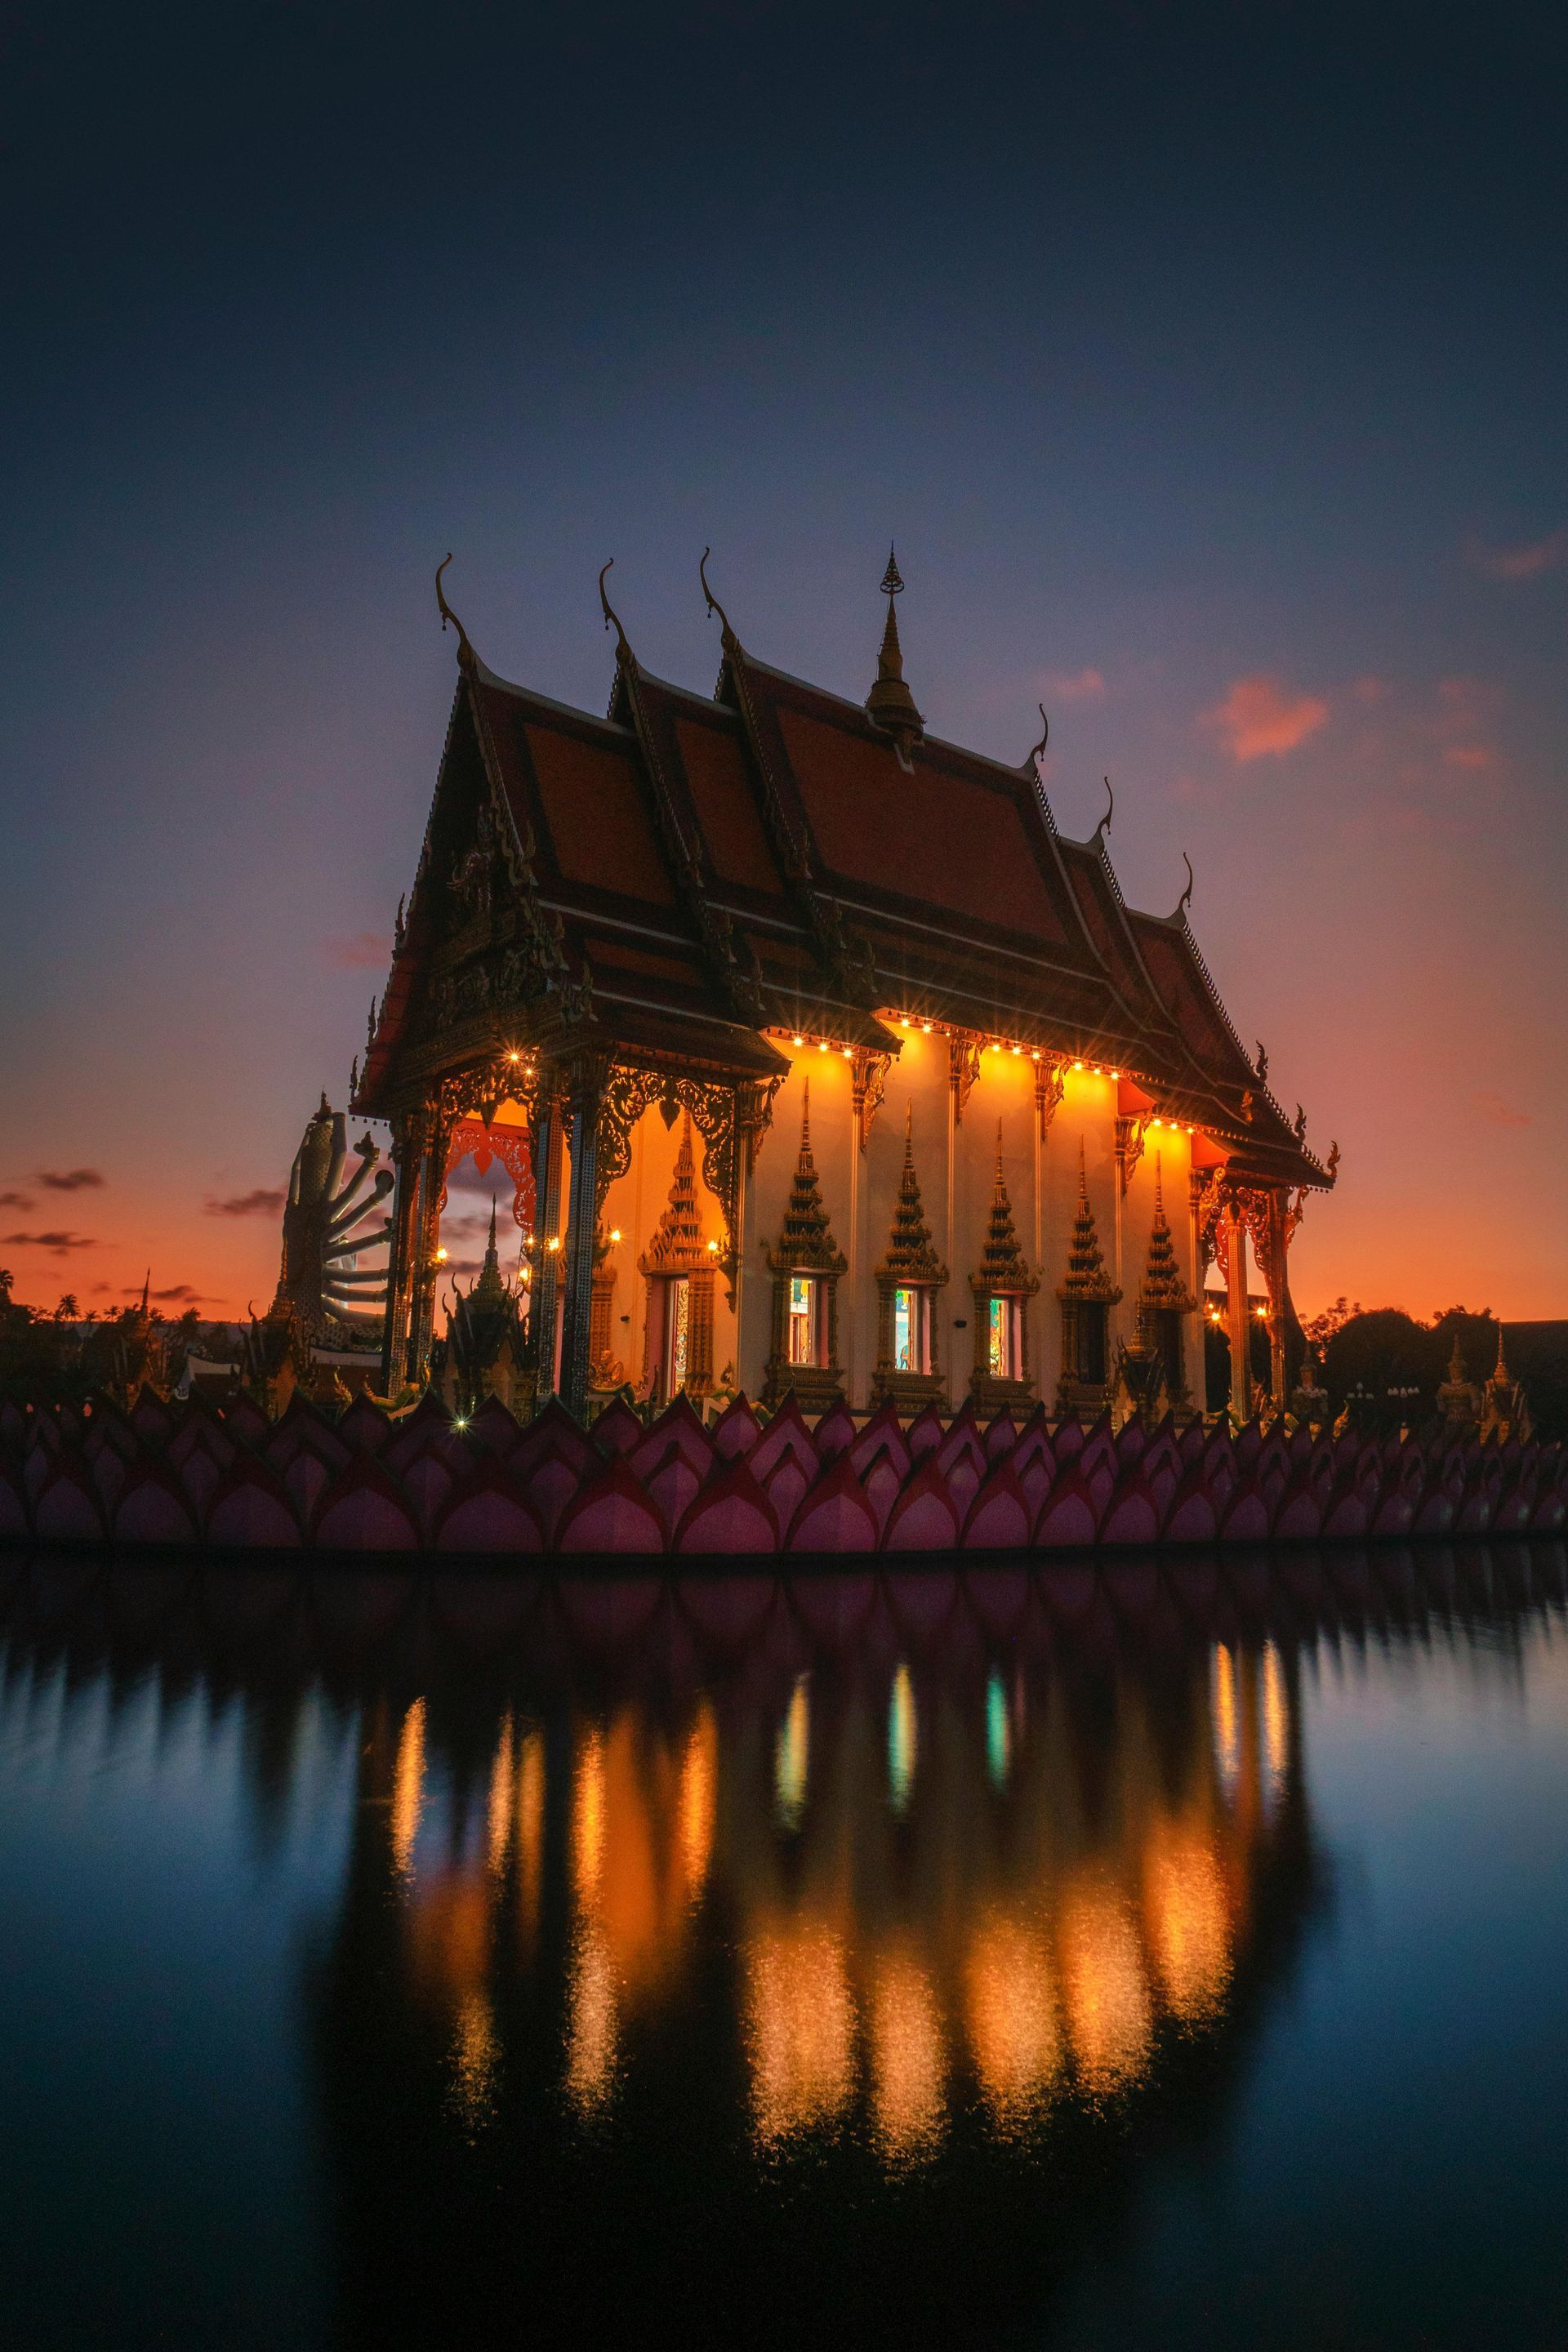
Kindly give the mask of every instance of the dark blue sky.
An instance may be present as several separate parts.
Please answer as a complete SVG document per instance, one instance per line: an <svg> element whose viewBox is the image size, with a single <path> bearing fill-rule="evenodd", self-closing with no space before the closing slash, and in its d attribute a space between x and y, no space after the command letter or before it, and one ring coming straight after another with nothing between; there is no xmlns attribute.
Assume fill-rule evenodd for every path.
<svg viewBox="0 0 1568 2352"><path fill-rule="evenodd" d="M2 646L0 1186L0 1253L25 1296L116 1297L153 1254L166 1286L233 1307L270 1286L275 1225L203 1208L277 1187L320 1085L340 1097L427 807L452 681L429 577L449 547L451 598L494 667L595 708L611 678L593 580L607 554L633 645L654 668L706 687L718 661L695 577L703 545L736 626L762 656L859 696L872 675L887 540L899 539L908 671L932 730L1017 760L1052 708L1052 795L1064 830L1088 832L1115 776L1114 856L1131 898L1166 909L1194 854L1196 927L1244 1034L1267 1038L1277 1087L1346 1152L1340 1196L1311 1210L1295 1256L1305 1302L1342 1289L1426 1312L1456 1295L1509 1314L1568 1312L1560 1003L1564 970L1564 31L1545 9L1008 7L510 10L290 6L119 12L23 5L6 19L4 107L7 362L0 380L11 625ZM85 1164L107 1181L57 1199L37 1175Z"/></svg>

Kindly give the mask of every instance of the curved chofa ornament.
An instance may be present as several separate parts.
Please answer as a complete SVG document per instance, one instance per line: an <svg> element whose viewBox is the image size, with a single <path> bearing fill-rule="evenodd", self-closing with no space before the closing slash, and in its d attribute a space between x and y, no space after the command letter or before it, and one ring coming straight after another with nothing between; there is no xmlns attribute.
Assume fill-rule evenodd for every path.
<svg viewBox="0 0 1568 2352"><path fill-rule="evenodd" d="M1114 812L1114 793L1109 777L1105 775L1103 779L1108 797L1107 807L1096 829L1095 841L1102 845L1104 836L1110 827Z"/></svg>
<svg viewBox="0 0 1568 2352"><path fill-rule="evenodd" d="M722 638L727 643L738 643L725 610L711 590L706 575L706 563L711 551L710 547L705 547L700 564L700 575L709 617L717 613L721 622Z"/></svg>
<svg viewBox="0 0 1568 2352"><path fill-rule="evenodd" d="M448 604L442 587L442 575L453 559L450 551L436 572L436 591L444 633L449 625L456 630L458 641L458 657L460 666L468 667L474 663L475 656L462 624Z"/></svg>
<svg viewBox="0 0 1568 2352"><path fill-rule="evenodd" d="M1175 913L1178 918L1184 917L1192 900L1194 890L1194 871L1190 858L1184 849L1183 856L1187 876L1186 886L1179 900Z"/></svg>
<svg viewBox="0 0 1568 2352"><path fill-rule="evenodd" d="M348 1346L378 1344L386 1303L387 1265L363 1263L389 1246L391 1216L379 1216L395 1187L395 1176L367 1133L350 1154L344 1113L332 1111L323 1094L294 1158L284 1214L282 1260L272 1315L293 1314L310 1339L323 1339Z"/></svg>
<svg viewBox="0 0 1568 2352"><path fill-rule="evenodd" d="M617 636L616 656L617 664L635 664L635 658L620 620L609 602L605 584L606 576L614 562L613 557L603 567L597 579L605 631L613 625Z"/></svg>
<svg viewBox="0 0 1568 2352"><path fill-rule="evenodd" d="M1025 764L1026 772L1033 770L1037 772L1037 763L1047 751L1049 731L1048 719L1043 702L1038 702L1037 707L1042 724L1042 734L1026 756Z"/></svg>

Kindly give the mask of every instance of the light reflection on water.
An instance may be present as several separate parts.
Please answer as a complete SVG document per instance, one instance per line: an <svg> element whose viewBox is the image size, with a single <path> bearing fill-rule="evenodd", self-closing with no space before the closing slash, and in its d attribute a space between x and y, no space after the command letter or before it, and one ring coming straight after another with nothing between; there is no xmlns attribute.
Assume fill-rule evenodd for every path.
<svg viewBox="0 0 1568 2352"><path fill-rule="evenodd" d="M1130 1567L1121 1578L999 1570L874 1580L541 1580L43 1565L16 1580L0 1632L0 1799L40 1806L57 1843L28 1851L33 1897L16 1945L47 1979L64 1916L85 1934L94 1897L152 1908L159 1869L188 1908L193 1977L246 1905L255 1980L245 2024L300 2085L309 2122L276 2130L274 2196L318 2249L322 2284L302 2254L292 2342L442 2341L460 2313L468 2341L609 2331L632 2343L655 2301L702 2340L996 2341L1021 2326L1047 2344L1053 2296L1123 2222L1157 2148L1201 2141L1237 2103L1311 1943L1346 1932L1313 1797L1312 1712L1321 1680L1361 1679L1371 1725L1415 1679L1524 1685L1523 1654L1562 1623L1563 1555L1546 1548ZM232 2249L185 2340L266 2341L270 2294ZM142 2248L148 2334L110 2256L102 2288L123 2345L157 2340L169 2292ZM196 1980L184 1989L204 2074L235 2063ZM188 2171L195 2119L179 2113L146 2161ZM121 1841L112 1868L69 1858L93 1850L96 1803ZM83 1999L113 2003L120 1964L110 1950ZM125 2043L115 2063L156 2080L157 2053ZM68 2296L56 2342L91 2332ZM1193 2341L1241 2343L1208 2315Z"/></svg>

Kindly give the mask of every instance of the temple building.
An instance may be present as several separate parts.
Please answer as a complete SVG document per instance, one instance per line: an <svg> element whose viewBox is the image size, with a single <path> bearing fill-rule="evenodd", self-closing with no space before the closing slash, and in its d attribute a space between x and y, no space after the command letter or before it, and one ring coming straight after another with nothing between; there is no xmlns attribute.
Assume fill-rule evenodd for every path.
<svg viewBox="0 0 1568 2352"><path fill-rule="evenodd" d="M903 584L889 561L880 657L863 706L798 680L751 655L701 577L722 645L711 698L654 677L640 665L600 583L617 651L605 719L505 681L480 661L437 583L443 620L457 628L458 685L423 848L352 1108L391 1123L396 1181L382 1375L394 1391L429 1376L447 1173L467 1155L509 1173L527 1287L525 1365L508 1370L514 1402L558 1393L575 1409L624 1382L639 1397L829 1401L1099 1412L1119 1397L1206 1409L1200 1302L1211 1264L1226 1286L1235 1413L1251 1411L1249 1265L1263 1287L1274 1404L1287 1401L1288 1249L1308 1191L1331 1186L1338 1155L1315 1156L1239 1043L1188 926L1191 880L1173 913L1144 915L1124 903L1107 851L1111 810L1086 843L1059 833L1041 778L1044 740L1015 768L930 736L904 674L895 600Z"/></svg>

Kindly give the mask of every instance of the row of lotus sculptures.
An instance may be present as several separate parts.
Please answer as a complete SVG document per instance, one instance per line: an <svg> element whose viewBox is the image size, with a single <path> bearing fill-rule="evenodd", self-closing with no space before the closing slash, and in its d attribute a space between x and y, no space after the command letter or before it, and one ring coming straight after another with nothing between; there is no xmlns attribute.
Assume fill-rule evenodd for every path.
<svg viewBox="0 0 1568 2352"><path fill-rule="evenodd" d="M1244 1427L1096 1423L926 1411L906 1424L889 1405L865 1419L839 1404L810 1424L791 1397L767 1416L739 1397L710 1426L681 1398L650 1423L617 1400L587 1430L555 1402L524 1424L491 1397L471 1416L454 1419L433 1395L397 1414L361 1395L335 1420L298 1395L276 1423L242 1393L219 1408L195 1397L182 1405L144 1391L128 1412L107 1398L79 1409L0 1409L0 1539L345 1552L594 1557L894 1554L1045 1551L1105 1547L1562 1531L1568 1521L1568 1447L1450 1434L1383 1441L1255 1422Z"/></svg>

